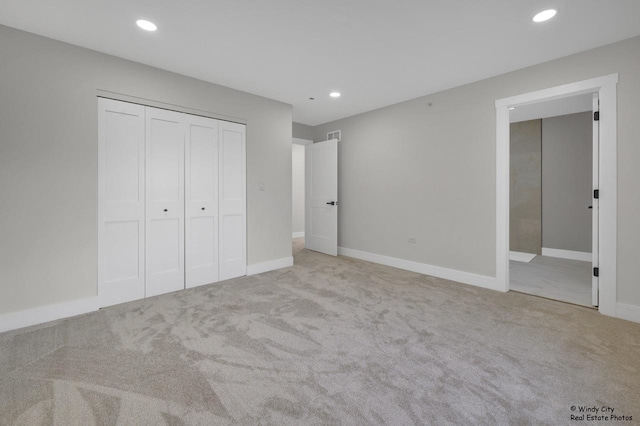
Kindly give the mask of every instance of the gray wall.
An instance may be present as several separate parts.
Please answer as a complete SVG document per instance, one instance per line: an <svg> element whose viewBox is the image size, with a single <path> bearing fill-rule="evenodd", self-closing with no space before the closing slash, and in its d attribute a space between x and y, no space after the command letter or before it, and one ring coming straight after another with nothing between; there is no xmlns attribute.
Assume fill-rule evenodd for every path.
<svg viewBox="0 0 640 426"><path fill-rule="evenodd" d="M542 119L542 242L543 247L585 252L592 252L592 210L588 209L592 202L592 112L584 112L574 114ZM621 195L622 204L624 199Z"/></svg>
<svg viewBox="0 0 640 426"><path fill-rule="evenodd" d="M541 254L542 241L542 121L538 119L510 124L510 251Z"/></svg>
<svg viewBox="0 0 640 426"><path fill-rule="evenodd" d="M343 141L339 145L339 180L340 213L339 242L341 246L495 277L496 211L495 171L496 127L495 100L528 92L613 73L619 73L618 106L618 300L640 306L640 288L637 284L640 273L640 246L640 193L637 189L640 178L640 146L637 142L640 128L640 36L631 39L449 90L315 127L315 141L324 140L328 130L341 129ZM417 236L417 244L407 244L407 236Z"/></svg>
<svg viewBox="0 0 640 426"><path fill-rule="evenodd" d="M314 138L314 130L312 126L305 125L300 123L293 122L292 129L292 137L296 138L311 140L315 139Z"/></svg>
<svg viewBox="0 0 640 426"><path fill-rule="evenodd" d="M305 146L294 144L292 146L292 232L305 232Z"/></svg>
<svg viewBox="0 0 640 426"><path fill-rule="evenodd" d="M291 106L286 104L193 79L5 27L0 25L0 140L0 281L0 314L61 302L95 296L97 275L97 224L96 220L97 152L97 88L242 119L247 122L247 152L248 264L291 256ZM266 191L258 192L257 182L266 182Z"/></svg>

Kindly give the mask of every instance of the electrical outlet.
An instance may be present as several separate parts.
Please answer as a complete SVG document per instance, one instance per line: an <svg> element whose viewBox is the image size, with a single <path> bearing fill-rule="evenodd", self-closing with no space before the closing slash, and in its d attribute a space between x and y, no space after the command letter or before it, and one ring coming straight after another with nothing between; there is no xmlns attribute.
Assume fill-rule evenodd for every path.
<svg viewBox="0 0 640 426"><path fill-rule="evenodd" d="M265 191L265 183L263 182L259 182L258 185L258 191Z"/></svg>
<svg viewBox="0 0 640 426"><path fill-rule="evenodd" d="M416 239L415 237L409 237L408 239L408 243L410 243L415 244L417 240Z"/></svg>

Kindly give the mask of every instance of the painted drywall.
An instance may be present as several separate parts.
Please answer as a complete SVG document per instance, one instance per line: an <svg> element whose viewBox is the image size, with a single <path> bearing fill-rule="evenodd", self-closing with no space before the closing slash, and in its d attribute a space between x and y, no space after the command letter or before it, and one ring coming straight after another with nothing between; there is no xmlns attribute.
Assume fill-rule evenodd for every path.
<svg viewBox="0 0 640 426"><path fill-rule="evenodd" d="M305 145L292 144L292 233L303 233L305 230Z"/></svg>
<svg viewBox="0 0 640 426"><path fill-rule="evenodd" d="M292 129L292 137L297 138L309 140L313 140L314 136L314 131L313 127L304 124L293 122Z"/></svg>
<svg viewBox="0 0 640 426"><path fill-rule="evenodd" d="M637 142L640 126L640 36L630 39L449 90L315 127L314 141L324 140L328 130L342 129L342 141L339 145L339 190L340 204L339 245L344 247L474 273L495 277L496 217L496 123L495 100L559 85L619 72L618 97L618 300L627 304L640 305L640 288L637 284L640 276L640 246L640 192L637 188L640 177L640 146ZM416 244L407 243L410 236L418 238Z"/></svg>
<svg viewBox="0 0 640 426"><path fill-rule="evenodd" d="M2 26L0 26L0 135L0 194L3 206L0 215L0 314L95 296L97 275L97 235L96 208L97 192L97 89L109 91L235 118L247 123L247 174L248 264L255 264L291 256L291 106L286 104L193 79ZM258 182L265 182L265 192L258 191Z"/></svg>
<svg viewBox="0 0 640 426"><path fill-rule="evenodd" d="M542 239L543 247L584 252L592 252L592 211L588 208L592 203L592 112L584 112L542 119Z"/></svg>
<svg viewBox="0 0 640 426"><path fill-rule="evenodd" d="M532 120L510 124L510 250L525 253L541 254L542 242L542 120Z"/></svg>

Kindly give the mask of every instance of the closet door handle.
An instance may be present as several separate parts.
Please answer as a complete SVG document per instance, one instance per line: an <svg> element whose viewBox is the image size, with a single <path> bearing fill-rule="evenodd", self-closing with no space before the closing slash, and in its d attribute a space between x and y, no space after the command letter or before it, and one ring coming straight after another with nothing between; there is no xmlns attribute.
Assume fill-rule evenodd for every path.
<svg viewBox="0 0 640 426"><path fill-rule="evenodd" d="M168 212L168 209L164 209L164 212Z"/></svg>
<svg viewBox="0 0 640 426"><path fill-rule="evenodd" d="M204 211L205 209L205 207L203 207L200 209Z"/></svg>

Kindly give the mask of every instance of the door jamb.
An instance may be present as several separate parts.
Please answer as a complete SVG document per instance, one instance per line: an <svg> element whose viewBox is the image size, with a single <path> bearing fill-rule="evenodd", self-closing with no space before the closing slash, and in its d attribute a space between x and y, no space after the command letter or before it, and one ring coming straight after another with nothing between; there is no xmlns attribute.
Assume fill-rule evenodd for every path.
<svg viewBox="0 0 640 426"><path fill-rule="evenodd" d="M599 227L599 313L616 317L617 257L617 93L618 73L504 98L495 101L496 113L496 273L497 289L505 292L509 291L509 164L510 157L509 136L509 108L582 94L598 92L600 101L600 152L599 159L600 177L599 188L600 192Z"/></svg>

